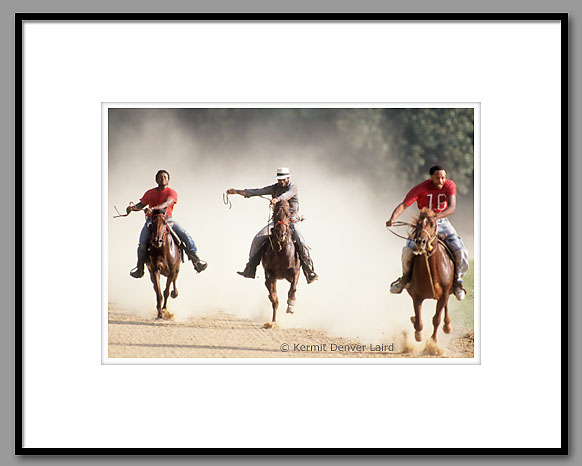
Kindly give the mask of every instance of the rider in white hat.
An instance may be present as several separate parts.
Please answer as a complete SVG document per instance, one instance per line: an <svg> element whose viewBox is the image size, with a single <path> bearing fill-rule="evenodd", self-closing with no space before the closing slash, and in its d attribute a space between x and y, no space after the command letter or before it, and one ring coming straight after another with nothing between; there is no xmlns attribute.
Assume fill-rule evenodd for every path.
<svg viewBox="0 0 582 466"><path fill-rule="evenodd" d="M232 188L227 190L227 194L238 194L247 198L255 196L268 195L272 196L271 204L274 205L281 200L285 200L289 202L291 218L291 228L293 232L293 239L296 244L302 267L308 283L315 281L318 277L314 270L313 262L310 257L308 249L304 239L297 227L299 219L299 211L298 190L296 184L290 181L290 173L289 168L285 167L277 168L277 173L275 176L277 183L262 188L241 190ZM269 233L274 223L269 222L269 224L259 231L253 240L249 256L249 260L243 272L237 272L243 276L249 278L255 278L256 268L260 262L263 249L268 240Z"/></svg>

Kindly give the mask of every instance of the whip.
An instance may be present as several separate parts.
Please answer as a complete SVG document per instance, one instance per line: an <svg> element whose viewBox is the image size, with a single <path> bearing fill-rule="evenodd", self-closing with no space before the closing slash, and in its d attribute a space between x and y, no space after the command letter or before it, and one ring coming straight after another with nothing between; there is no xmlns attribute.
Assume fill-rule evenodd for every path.
<svg viewBox="0 0 582 466"><path fill-rule="evenodd" d="M124 217L128 216L131 212L132 211L125 213L127 214L121 214L118 210L116 206L114 206L114 208L118 214L118 215L113 216L113 218ZM129 204L129 206L133 206L134 204L134 203L130 201Z"/></svg>

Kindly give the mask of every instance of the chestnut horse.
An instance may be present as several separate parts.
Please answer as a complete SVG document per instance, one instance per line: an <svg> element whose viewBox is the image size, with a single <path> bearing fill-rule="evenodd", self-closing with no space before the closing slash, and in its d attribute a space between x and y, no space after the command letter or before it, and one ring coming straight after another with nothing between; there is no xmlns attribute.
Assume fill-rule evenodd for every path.
<svg viewBox="0 0 582 466"><path fill-rule="evenodd" d="M155 210L152 212L151 235L149 253L146 262L154 288L157 300L157 319L171 320L174 316L167 311L167 301L170 294L169 289L171 284L173 284L172 298L176 298L178 294L176 283L180 268L180 253L179 248L169 230L167 217L165 210ZM161 279L160 274L167 277L166 285L163 295L164 300L162 305Z"/></svg>
<svg viewBox="0 0 582 466"><path fill-rule="evenodd" d="M441 312L445 310L443 331L448 334L452 330L448 307L448 300L453 288L454 274L454 262L447 252L444 245L438 240L437 231L437 221L432 210L424 208L413 224L412 238L416 244L415 257L412 263L411 280L407 287L408 292L412 299L415 315L411 319L415 329L415 339L421 342L423 326L421 315L422 302L426 299L437 299L436 312L432 319L434 330L431 338L436 344L437 338L437 331L441 321Z"/></svg>
<svg viewBox="0 0 582 466"><path fill-rule="evenodd" d="M290 282L286 313L292 313L296 300L295 295L300 272L300 262L292 237L292 230L290 224L290 213L288 201L283 200L274 205L273 224L269 238L262 255L262 262L265 273L265 285L268 290L273 311L272 322L264 324L266 329L276 327L276 315L279 302L276 288L277 280L285 279Z"/></svg>

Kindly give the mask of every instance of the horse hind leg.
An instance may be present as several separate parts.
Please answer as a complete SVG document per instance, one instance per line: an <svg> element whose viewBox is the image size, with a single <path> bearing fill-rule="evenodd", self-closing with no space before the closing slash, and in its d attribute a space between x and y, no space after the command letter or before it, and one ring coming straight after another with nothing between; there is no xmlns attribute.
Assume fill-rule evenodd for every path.
<svg viewBox="0 0 582 466"><path fill-rule="evenodd" d="M449 334L452 332L451 318L450 318L448 306L448 298L446 304L445 302L444 311L444 325L443 329L444 333Z"/></svg>
<svg viewBox="0 0 582 466"><path fill-rule="evenodd" d="M178 297L178 292L176 284L177 277L177 273L172 282L173 286L173 289L171 293L171 297L174 299Z"/></svg>
<svg viewBox="0 0 582 466"><path fill-rule="evenodd" d="M448 298L444 292L441 297L438 299L436 307L435 314L433 317L433 327L434 329L431 338L436 344L437 341L437 333L439 325L440 325L442 312L445 305L445 302Z"/></svg>

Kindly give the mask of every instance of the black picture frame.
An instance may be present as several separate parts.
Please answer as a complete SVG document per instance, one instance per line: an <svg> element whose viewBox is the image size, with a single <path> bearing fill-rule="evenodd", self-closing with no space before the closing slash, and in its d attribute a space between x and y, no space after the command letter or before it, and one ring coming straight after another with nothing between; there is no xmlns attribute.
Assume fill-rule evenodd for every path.
<svg viewBox="0 0 582 466"><path fill-rule="evenodd" d="M562 280L560 290L563 298L560 312L562 317L561 364L561 448L555 448L385 448L248 448L198 448L28 448L23 446L23 354L22 347L25 336L23 332L23 234L25 226L23 222L23 187L26 181L23 177L23 22L28 21L182 21L312 21L316 22L343 21L377 22L390 21L452 21L456 22L479 21L559 21L561 25L561 145L562 180L567 183L568 177L568 119L569 113L568 88L568 14L563 13L323 13L91 13L16 13L15 18L15 45L16 67L15 110L16 132L15 144L16 188L16 251L20 251L16 261L16 293L15 404L16 408L15 429L15 455L227 455L231 456L254 455L420 455L567 455L569 431L569 400L568 385L570 332L568 314L568 283L566 279ZM567 242L567 213L569 209L569 198L561 196L562 223L561 228L561 242ZM567 276L569 258L564 249L561 249L562 276Z"/></svg>

